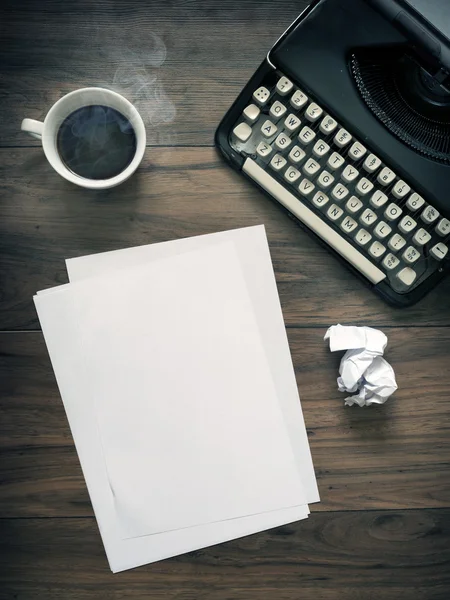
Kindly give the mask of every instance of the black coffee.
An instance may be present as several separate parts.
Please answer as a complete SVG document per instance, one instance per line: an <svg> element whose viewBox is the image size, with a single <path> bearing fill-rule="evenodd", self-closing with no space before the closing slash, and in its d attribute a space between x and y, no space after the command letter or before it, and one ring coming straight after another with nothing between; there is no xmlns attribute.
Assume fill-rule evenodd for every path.
<svg viewBox="0 0 450 600"><path fill-rule="evenodd" d="M132 161L135 155L137 142L135 132L129 120L115 109L100 105L91 105L79 109L70 114L63 122L59 129L57 137L57 149L61 159L68 168L77 175L85 178L97 180L111 178L121 173Z"/></svg>

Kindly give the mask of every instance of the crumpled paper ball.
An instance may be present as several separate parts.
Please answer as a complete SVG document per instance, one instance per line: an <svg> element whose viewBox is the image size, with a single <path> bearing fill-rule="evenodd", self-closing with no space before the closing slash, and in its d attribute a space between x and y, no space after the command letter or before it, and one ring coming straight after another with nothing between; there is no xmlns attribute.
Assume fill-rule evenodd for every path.
<svg viewBox="0 0 450 600"><path fill-rule="evenodd" d="M371 327L343 326L339 324L329 328L326 333L324 339L329 341L331 352L347 350L341 361L339 371L340 375L337 380L339 392L358 393L345 399L345 404L351 406L355 404L361 406L369 406L373 404L384 404L391 395L397 390L397 386L394 371L390 364L382 357L388 341L386 335L380 331Z"/></svg>

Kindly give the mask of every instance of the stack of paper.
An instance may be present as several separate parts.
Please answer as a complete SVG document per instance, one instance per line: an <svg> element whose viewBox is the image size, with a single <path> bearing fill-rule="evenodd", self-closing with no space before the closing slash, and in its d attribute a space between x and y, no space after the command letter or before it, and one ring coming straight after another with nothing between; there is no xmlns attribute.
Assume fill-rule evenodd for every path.
<svg viewBox="0 0 450 600"><path fill-rule="evenodd" d="M319 501L319 496L264 227L260 226L67 260L70 284L37 293L34 300L112 571L116 572L308 517L308 503Z"/></svg>

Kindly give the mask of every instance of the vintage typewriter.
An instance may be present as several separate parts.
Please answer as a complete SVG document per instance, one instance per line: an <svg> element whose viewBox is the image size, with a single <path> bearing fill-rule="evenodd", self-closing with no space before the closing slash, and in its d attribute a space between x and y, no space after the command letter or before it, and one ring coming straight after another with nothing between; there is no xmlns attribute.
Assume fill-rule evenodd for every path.
<svg viewBox="0 0 450 600"><path fill-rule="evenodd" d="M216 133L216 144L229 162L253 181L361 276L386 300L397 306L407 306L417 301L450 271L450 1L443 0L316 0L299 17L276 43L222 121Z"/></svg>

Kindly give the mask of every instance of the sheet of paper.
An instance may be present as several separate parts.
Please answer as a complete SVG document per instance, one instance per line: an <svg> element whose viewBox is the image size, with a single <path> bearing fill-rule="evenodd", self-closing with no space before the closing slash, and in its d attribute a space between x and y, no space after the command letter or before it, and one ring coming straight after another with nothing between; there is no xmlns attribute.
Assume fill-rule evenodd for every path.
<svg viewBox="0 0 450 600"><path fill-rule="evenodd" d="M96 407L109 478L125 537L134 537L244 516L307 503L251 304L233 242L225 242L208 248L189 252L146 265L75 283L63 294L71 303L79 330L89 387Z"/></svg>
<svg viewBox="0 0 450 600"><path fill-rule="evenodd" d="M251 534L266 529L306 518L309 513L307 505L246 517L136 538L122 540L113 497L109 483L95 412L86 379L83 375L84 362L78 347L78 331L76 325L71 319L72 314L67 303L61 302L58 293L35 296L35 301L50 356L89 493L111 570L118 572L187 552Z"/></svg>
<svg viewBox="0 0 450 600"><path fill-rule="evenodd" d="M64 306L53 299L43 303L36 301L47 344L87 485L99 526L111 570L117 572L160 560L186 552L216 544L306 518L309 513L307 505L296 507L132 539L122 540L118 526L114 503L108 480L93 408L85 378L79 376L82 366L73 344L66 344L67 340L76 339L76 332ZM296 453L297 462L306 486L308 502L318 502L319 497L300 404L266 237L263 226L258 226L117 251L69 260L68 268L71 281L102 273L105 268L109 270L127 267L228 240L235 242L266 348L282 407ZM42 294L59 293L65 286L44 290Z"/></svg>
<svg viewBox="0 0 450 600"><path fill-rule="evenodd" d="M108 252L70 259L66 261L70 281L74 282L122 269L126 269L193 250L200 249L227 241L233 241L237 251L271 370L279 401L285 420L296 459L298 469L304 485L308 504L320 501L320 499L294 372L266 235L264 226L261 225L171 241Z"/></svg>
<svg viewBox="0 0 450 600"><path fill-rule="evenodd" d="M111 567L115 571L121 570L236 537L306 517L308 513L307 507L297 507L245 518L162 534L121 542L118 538L117 529L111 495L105 475L104 464L93 415L92 404L88 399L89 393L81 377L73 375L83 367L79 363L79 354L66 352L65 341L75 334L68 313L64 314L64 307L53 301L67 286L54 289L54 297L51 302L43 304L41 299L36 301L54 366L88 486L96 512Z"/></svg>

